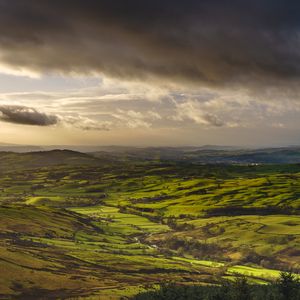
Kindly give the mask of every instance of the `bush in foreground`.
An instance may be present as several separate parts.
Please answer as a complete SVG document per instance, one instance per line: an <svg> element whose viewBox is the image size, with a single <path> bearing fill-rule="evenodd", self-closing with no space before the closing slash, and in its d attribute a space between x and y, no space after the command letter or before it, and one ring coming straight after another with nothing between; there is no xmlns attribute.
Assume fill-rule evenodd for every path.
<svg viewBox="0 0 300 300"><path fill-rule="evenodd" d="M300 283L298 278L294 274L282 272L278 281L267 285L250 285L245 277L238 277L232 282L224 282L219 286L182 286L171 284L161 285L160 289L141 293L132 298L134 300L207 300L300 300Z"/></svg>

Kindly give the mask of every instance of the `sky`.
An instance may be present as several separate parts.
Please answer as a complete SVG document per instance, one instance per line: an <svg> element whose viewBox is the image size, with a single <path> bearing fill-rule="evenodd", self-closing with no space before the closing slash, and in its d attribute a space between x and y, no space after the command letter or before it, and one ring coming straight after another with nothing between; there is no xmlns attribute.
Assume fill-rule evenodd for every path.
<svg viewBox="0 0 300 300"><path fill-rule="evenodd" d="M100 145L167 146L202 145L277 146L300 145L300 5L297 1L275 0L166 0L162 1L124 0L0 0L0 142L5 143L41 145Z"/></svg>

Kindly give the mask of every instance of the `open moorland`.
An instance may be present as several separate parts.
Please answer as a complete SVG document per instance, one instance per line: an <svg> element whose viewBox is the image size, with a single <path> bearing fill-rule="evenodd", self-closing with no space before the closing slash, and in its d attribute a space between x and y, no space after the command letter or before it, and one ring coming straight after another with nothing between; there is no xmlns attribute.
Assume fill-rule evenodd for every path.
<svg viewBox="0 0 300 300"><path fill-rule="evenodd" d="M0 299L63 299L76 298L99 299L118 299L122 297L130 297L166 281L187 285L206 285L217 284L224 279L232 280L236 276L246 276L250 283L263 284L276 280L282 271L292 270L295 274L300 272L300 164L205 164L191 160L161 159L157 157L146 159L123 156L109 156L103 153L87 154L71 151L57 151L22 153L0 152Z"/></svg>

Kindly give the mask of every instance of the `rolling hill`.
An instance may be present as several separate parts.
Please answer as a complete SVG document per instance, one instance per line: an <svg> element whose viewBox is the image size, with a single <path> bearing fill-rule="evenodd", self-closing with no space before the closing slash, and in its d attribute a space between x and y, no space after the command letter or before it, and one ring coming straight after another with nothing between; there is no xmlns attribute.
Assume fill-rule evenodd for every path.
<svg viewBox="0 0 300 300"><path fill-rule="evenodd" d="M42 296L50 299L80 297L90 299L118 299L131 296L167 281L183 284L213 284L225 279L230 280L235 276L245 275L252 283L264 283L274 281L282 270L300 271L300 183L300 164L264 164L260 165L242 164L205 164L187 160L132 159L99 157L67 150L55 150L50 152L16 153L0 153L0 225L1 231L0 254L0 264L6 275L0 277L1 298L28 299Z"/></svg>

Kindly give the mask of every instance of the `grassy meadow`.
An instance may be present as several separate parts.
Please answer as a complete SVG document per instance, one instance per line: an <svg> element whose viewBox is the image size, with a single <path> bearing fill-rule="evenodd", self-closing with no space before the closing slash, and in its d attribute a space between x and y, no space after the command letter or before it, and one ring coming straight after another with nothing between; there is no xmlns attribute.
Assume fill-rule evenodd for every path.
<svg viewBox="0 0 300 300"><path fill-rule="evenodd" d="M264 284L276 280L282 271L292 270L295 274L300 272L300 165L204 165L199 163L153 160L106 160L74 152L54 151L34 154L20 154L4 153L0 158L0 270L0 299L41 299L117 299L129 297L165 282L172 282L187 285L206 285L217 284L224 279L232 280L237 276L246 276L251 283Z"/></svg>

